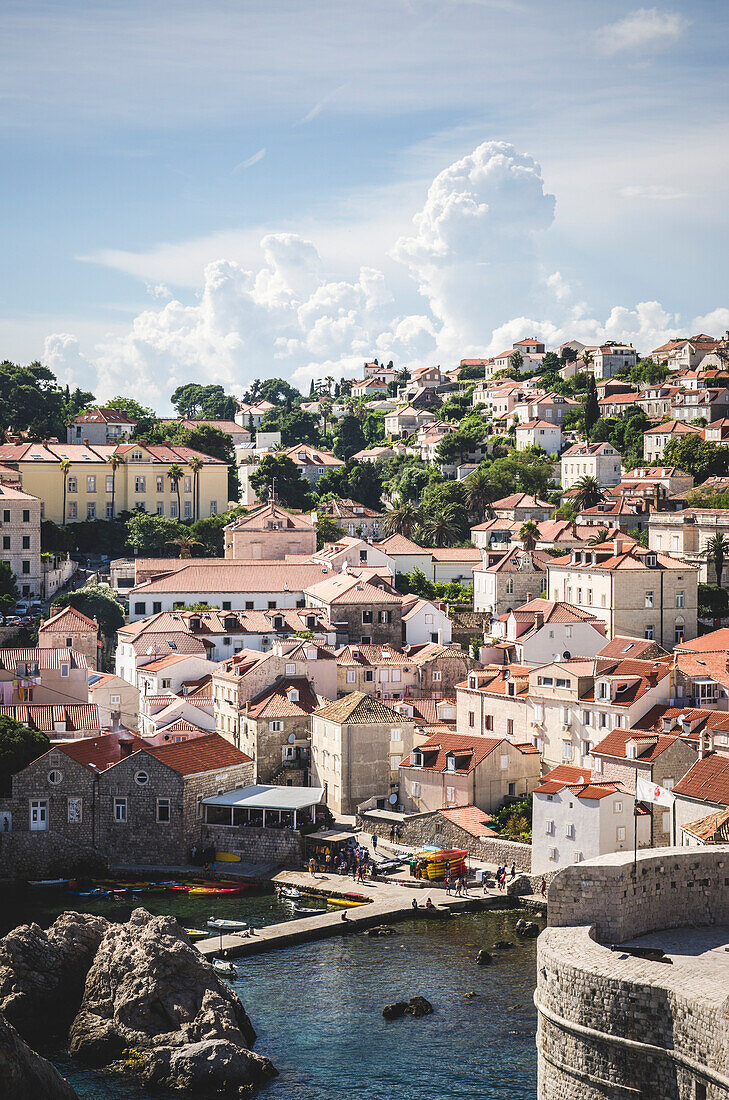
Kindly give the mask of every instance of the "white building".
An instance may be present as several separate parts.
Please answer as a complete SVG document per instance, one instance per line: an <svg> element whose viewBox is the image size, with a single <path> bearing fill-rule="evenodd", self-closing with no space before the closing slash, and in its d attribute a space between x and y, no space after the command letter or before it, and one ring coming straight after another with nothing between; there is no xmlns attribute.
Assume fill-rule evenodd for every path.
<svg viewBox="0 0 729 1100"><path fill-rule="evenodd" d="M562 488L566 490L570 488L586 476L593 477L603 488L619 484L621 477L621 455L609 442L595 443L581 442L570 447L562 454L560 466Z"/></svg>
<svg viewBox="0 0 729 1100"><path fill-rule="evenodd" d="M452 623L446 612L440 605L411 593L403 597L402 608L403 644L416 645L428 642L437 642L446 645L452 641Z"/></svg>
<svg viewBox="0 0 729 1100"><path fill-rule="evenodd" d="M7 484L0 483L0 561L6 561L15 575L18 590L23 598L39 597L42 593L41 544L41 500Z"/></svg>
<svg viewBox="0 0 729 1100"><path fill-rule="evenodd" d="M637 363L637 353L633 345L622 345L609 343L594 349L592 360L593 372L596 380L610 378L620 371L633 366Z"/></svg>
<svg viewBox="0 0 729 1100"><path fill-rule="evenodd" d="M538 446L548 454L557 455L562 449L562 430L560 425L539 419L532 419L516 426L516 450L524 450L532 446Z"/></svg>
<svg viewBox="0 0 729 1100"><path fill-rule="evenodd" d="M532 794L532 874L543 874L599 856L632 849L634 842L634 796L618 782L591 782L589 768L583 772L570 768L576 775L563 778L546 776ZM650 814L638 813L638 847L650 846Z"/></svg>

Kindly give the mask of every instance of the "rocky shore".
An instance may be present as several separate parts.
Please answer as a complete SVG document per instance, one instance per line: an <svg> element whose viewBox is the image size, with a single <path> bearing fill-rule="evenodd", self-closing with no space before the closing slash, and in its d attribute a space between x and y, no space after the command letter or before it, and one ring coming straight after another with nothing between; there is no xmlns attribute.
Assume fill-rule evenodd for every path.
<svg viewBox="0 0 729 1100"><path fill-rule="evenodd" d="M47 931L34 924L21 926L0 940L0 1075L16 1084L10 1095L19 1100L72 1100L75 1094L50 1063L33 1051L32 1044L52 1038L68 1041L69 1054L83 1062L137 1080L150 1087L194 1091L195 1096L240 1096L241 1089L253 1087L277 1074L270 1060L251 1051L256 1033L238 997L193 946L182 928L171 917L154 917L141 908L134 911L126 924L112 924L103 918L76 913L63 913Z"/></svg>

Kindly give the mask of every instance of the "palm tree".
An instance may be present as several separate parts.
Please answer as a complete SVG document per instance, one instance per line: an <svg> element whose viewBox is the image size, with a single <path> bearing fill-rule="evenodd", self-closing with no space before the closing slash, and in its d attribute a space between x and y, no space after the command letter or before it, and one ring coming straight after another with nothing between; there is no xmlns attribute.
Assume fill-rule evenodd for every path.
<svg viewBox="0 0 729 1100"><path fill-rule="evenodd" d="M194 518L199 520L199 474L204 464L201 458L197 456L193 456L188 461L188 466L193 473Z"/></svg>
<svg viewBox="0 0 729 1100"><path fill-rule="evenodd" d="M481 466L466 478L464 483L466 492L466 502L469 509L474 516L480 517L484 516L494 494L494 487L486 469Z"/></svg>
<svg viewBox="0 0 729 1100"><path fill-rule="evenodd" d="M603 500L604 494L602 488L594 477L590 475L583 475L572 487L575 491L574 496L572 498L575 508L579 511L592 507Z"/></svg>
<svg viewBox="0 0 729 1100"><path fill-rule="evenodd" d="M191 534L184 531L182 531L176 538L167 540L167 545L176 545L180 551L179 557L184 559L191 558L193 548L202 546L203 544Z"/></svg>
<svg viewBox="0 0 729 1100"><path fill-rule="evenodd" d="M67 488L68 474L72 463L67 459L63 459L59 464L63 474L63 499L62 524L65 525L66 521Z"/></svg>
<svg viewBox="0 0 729 1100"><path fill-rule="evenodd" d="M422 535L425 545L437 547L449 546L459 542L464 536L463 524L456 505L450 503L438 514L426 519L422 526Z"/></svg>
<svg viewBox="0 0 729 1100"><path fill-rule="evenodd" d="M587 545L598 545L605 541L608 537L608 532L606 528L601 528L587 540Z"/></svg>
<svg viewBox="0 0 729 1100"><path fill-rule="evenodd" d="M177 463L172 463L167 473L167 478L169 479L172 490L177 494L177 515L178 521L181 520L181 501L180 496L179 483L184 475L182 467Z"/></svg>
<svg viewBox="0 0 729 1100"><path fill-rule="evenodd" d="M124 458L116 452L113 452L108 458L107 460L112 470L112 488L111 511L111 519L114 520L115 516L115 482L116 472L119 467L124 464Z"/></svg>
<svg viewBox="0 0 729 1100"><path fill-rule="evenodd" d="M400 534L408 538L412 537L413 532L423 524L423 512L419 505L412 502L406 501L393 506L389 506L383 524L386 535Z"/></svg>
<svg viewBox="0 0 729 1100"><path fill-rule="evenodd" d="M519 529L518 536L522 543L524 549L528 551L534 550L539 537L539 529L536 521L528 520L523 523Z"/></svg>
<svg viewBox="0 0 729 1100"><path fill-rule="evenodd" d="M703 554L708 560L713 562L714 566L716 581L716 585L720 587L722 583L722 578L725 560L729 555L729 539L721 533L717 533L709 539L703 552Z"/></svg>

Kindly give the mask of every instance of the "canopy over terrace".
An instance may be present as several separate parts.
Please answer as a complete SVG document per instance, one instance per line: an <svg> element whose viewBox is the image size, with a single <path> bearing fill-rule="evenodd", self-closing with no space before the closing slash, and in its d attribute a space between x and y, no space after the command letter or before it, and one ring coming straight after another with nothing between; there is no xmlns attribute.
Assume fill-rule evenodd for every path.
<svg viewBox="0 0 729 1100"><path fill-rule="evenodd" d="M251 826L275 828L296 828L306 823L315 821L316 807L322 800L324 788L268 786L253 785L203 799L204 819L206 824L232 826Z"/></svg>

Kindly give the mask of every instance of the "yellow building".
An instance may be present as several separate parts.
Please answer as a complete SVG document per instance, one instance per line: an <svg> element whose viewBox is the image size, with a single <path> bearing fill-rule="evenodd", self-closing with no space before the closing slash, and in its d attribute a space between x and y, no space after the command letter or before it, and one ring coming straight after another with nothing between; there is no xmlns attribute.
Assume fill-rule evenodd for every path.
<svg viewBox="0 0 729 1100"><path fill-rule="evenodd" d="M167 444L152 445L139 442L102 445L45 443L0 444L0 463L18 471L24 492L39 498L42 503L41 517L59 523L93 519L109 519L123 512L141 508L149 513L183 519L204 518L228 509L227 463L183 446ZM169 480L168 473L173 464L183 469L177 487ZM117 455L121 462L115 470L110 461L112 455ZM189 462L198 458L202 464L196 472Z"/></svg>

